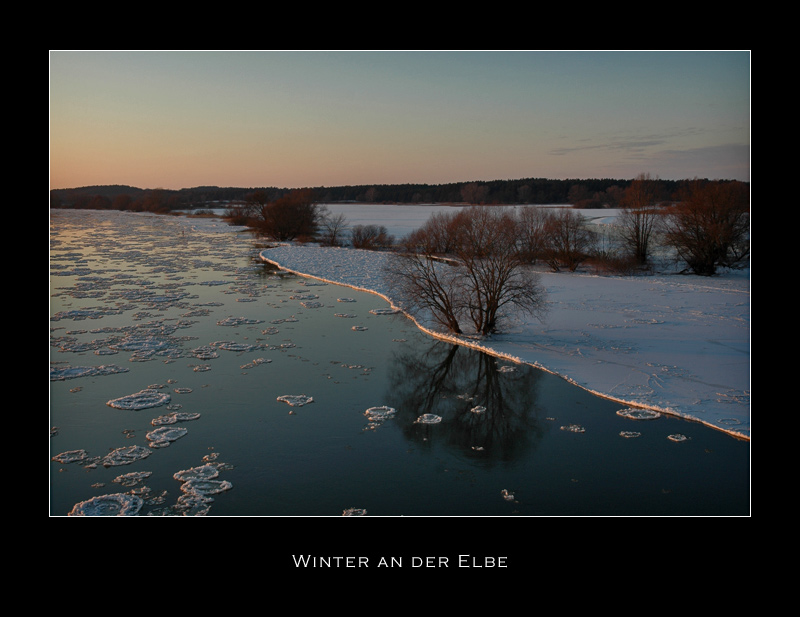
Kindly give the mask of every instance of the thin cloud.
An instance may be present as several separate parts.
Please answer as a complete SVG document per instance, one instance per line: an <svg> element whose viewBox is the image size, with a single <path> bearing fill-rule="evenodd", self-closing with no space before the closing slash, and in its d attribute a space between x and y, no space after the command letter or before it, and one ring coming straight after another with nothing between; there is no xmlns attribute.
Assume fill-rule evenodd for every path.
<svg viewBox="0 0 800 617"><path fill-rule="evenodd" d="M549 154L556 156L562 156L582 151L601 150L616 151L614 152L625 151L641 151L647 148L659 145L666 143L666 140L660 139L640 139L638 140L616 141L599 144L558 148L550 150Z"/></svg>
<svg viewBox="0 0 800 617"><path fill-rule="evenodd" d="M641 135L632 135L614 138L604 138L601 142L583 145L568 146L551 149L548 153L555 156L562 156L577 152L595 150L605 150L617 152L626 151L641 151L645 149L664 145L676 139L681 139L689 137L694 138L708 133L708 130L692 127L688 127L661 133L652 133ZM591 141L587 139L581 141Z"/></svg>

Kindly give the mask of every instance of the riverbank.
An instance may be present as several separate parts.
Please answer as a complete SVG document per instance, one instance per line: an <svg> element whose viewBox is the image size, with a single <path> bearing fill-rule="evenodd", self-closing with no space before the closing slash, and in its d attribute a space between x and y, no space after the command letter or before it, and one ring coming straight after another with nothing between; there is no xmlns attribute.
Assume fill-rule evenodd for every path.
<svg viewBox="0 0 800 617"><path fill-rule="evenodd" d="M507 332L481 340L445 335L418 324L430 334L554 373L591 392L610 399L698 421L742 439L750 440L750 287L748 274L736 273L713 278L671 275L621 277L542 272L542 282L548 293L549 310L543 323L517 316ZM354 249L291 245L282 245L261 251L261 259L298 274L377 294L394 305L392 294L381 272L391 254Z"/></svg>

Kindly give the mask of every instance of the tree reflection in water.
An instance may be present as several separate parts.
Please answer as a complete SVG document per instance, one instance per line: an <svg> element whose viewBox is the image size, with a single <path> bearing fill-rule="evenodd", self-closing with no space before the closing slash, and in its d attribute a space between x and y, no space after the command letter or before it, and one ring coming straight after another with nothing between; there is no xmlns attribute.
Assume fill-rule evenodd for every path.
<svg viewBox="0 0 800 617"><path fill-rule="evenodd" d="M435 443L444 445L458 455L478 459L488 466L513 462L528 454L540 440L546 430L536 403L541 380L546 374L531 367L513 365L514 370L502 371L501 366L511 364L480 351L433 339L426 352L394 353L388 397L397 412L395 419L408 439L418 445L430 447ZM417 418L426 413L442 416L442 422L434 425L416 423ZM472 411L477 407L486 408L480 411Z"/></svg>

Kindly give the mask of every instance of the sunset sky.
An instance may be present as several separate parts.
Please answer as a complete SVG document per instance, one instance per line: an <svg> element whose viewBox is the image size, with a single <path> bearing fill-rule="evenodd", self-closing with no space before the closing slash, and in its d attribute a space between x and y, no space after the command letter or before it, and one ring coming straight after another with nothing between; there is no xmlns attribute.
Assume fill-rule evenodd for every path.
<svg viewBox="0 0 800 617"><path fill-rule="evenodd" d="M302 187L374 184L441 183L528 178L632 178L641 173L665 179L701 178L750 180L750 51L50 51L50 189L110 184L176 189L204 185Z"/></svg>

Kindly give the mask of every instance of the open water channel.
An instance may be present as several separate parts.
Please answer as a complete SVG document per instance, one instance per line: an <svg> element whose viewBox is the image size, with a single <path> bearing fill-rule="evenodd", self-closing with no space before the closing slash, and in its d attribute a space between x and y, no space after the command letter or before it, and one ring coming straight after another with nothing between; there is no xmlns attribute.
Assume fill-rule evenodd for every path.
<svg viewBox="0 0 800 617"><path fill-rule="evenodd" d="M749 444L700 424L665 416L648 419L539 370L432 339L374 295L281 272L259 260L260 245L251 235L214 220L115 212L51 210L50 223L50 516L107 514L245 516L442 516L749 515Z"/></svg>

